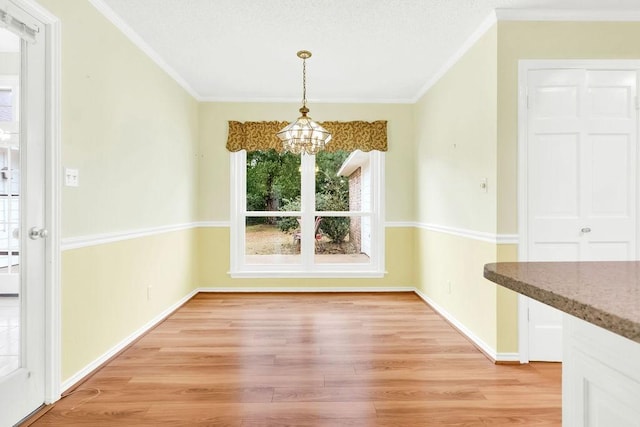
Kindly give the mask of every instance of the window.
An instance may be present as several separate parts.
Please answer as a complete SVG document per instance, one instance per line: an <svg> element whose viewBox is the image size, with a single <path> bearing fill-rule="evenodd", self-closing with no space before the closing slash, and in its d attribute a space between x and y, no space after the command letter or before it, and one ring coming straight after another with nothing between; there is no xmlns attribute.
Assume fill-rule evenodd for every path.
<svg viewBox="0 0 640 427"><path fill-rule="evenodd" d="M19 273L20 258L19 253L20 203L20 185L19 112L19 77L15 75L2 75L0 79L0 275L8 276ZM11 279L13 285L10 289L15 288L17 281Z"/></svg>
<svg viewBox="0 0 640 427"><path fill-rule="evenodd" d="M383 188L384 154L377 151L363 152L359 150L353 151L320 152L316 156L279 153L274 150L250 151L241 150L231 154L232 209L231 234L231 276L236 277L381 277L384 272Z"/></svg>

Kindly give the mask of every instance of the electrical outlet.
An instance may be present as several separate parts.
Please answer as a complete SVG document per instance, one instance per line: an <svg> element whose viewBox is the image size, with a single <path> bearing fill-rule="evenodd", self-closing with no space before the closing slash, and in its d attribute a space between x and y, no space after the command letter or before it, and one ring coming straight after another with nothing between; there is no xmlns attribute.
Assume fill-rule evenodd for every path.
<svg viewBox="0 0 640 427"><path fill-rule="evenodd" d="M447 293L451 295L452 287L451 281L447 281Z"/></svg>
<svg viewBox="0 0 640 427"><path fill-rule="evenodd" d="M149 285L147 287L147 299L149 302L152 298L152 287L153 286Z"/></svg>

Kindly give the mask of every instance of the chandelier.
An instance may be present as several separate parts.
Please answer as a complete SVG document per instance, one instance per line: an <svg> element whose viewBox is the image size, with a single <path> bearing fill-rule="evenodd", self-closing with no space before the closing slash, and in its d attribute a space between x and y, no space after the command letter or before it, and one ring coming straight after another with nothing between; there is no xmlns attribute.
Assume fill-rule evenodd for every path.
<svg viewBox="0 0 640 427"><path fill-rule="evenodd" d="M281 130L276 134L283 144L284 150L295 154L309 154L314 155L318 152L324 149L326 144L331 140L332 136L329 132L306 115L310 111L306 105L306 59L310 58L312 54L308 50L297 51L297 56L303 60L303 92L302 107L298 110L302 114L298 119Z"/></svg>

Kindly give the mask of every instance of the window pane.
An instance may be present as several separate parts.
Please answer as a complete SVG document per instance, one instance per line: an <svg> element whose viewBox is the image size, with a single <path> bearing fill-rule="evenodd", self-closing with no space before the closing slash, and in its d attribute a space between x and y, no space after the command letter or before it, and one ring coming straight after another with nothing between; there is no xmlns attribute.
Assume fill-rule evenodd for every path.
<svg viewBox="0 0 640 427"><path fill-rule="evenodd" d="M300 156L289 153L279 153L274 150L256 151L246 152L246 211L257 211L300 210L300 181L301 160Z"/></svg>
<svg viewBox="0 0 640 427"><path fill-rule="evenodd" d="M20 38L0 27L0 37L3 47L1 65L3 70L0 74L0 382L22 365L22 336L24 332L21 325L22 287L20 272L20 222L19 171L20 167L19 134L19 119L20 57Z"/></svg>
<svg viewBox="0 0 640 427"><path fill-rule="evenodd" d="M13 94L11 89L4 88L0 88L0 121L5 122L9 122L14 121L13 114Z"/></svg>
<svg viewBox="0 0 640 427"><path fill-rule="evenodd" d="M316 157L316 211L350 211L355 212L371 210L371 187L370 154L357 150L353 152L338 151L334 152L320 152Z"/></svg>
<svg viewBox="0 0 640 427"><path fill-rule="evenodd" d="M349 156L350 152L340 151L331 152L321 151L315 156L316 166L315 170L316 172L315 180L316 186L315 198L316 202L316 210L323 211L348 211L349 192L348 181L347 177L338 175L342 165Z"/></svg>
<svg viewBox="0 0 640 427"><path fill-rule="evenodd" d="M298 217L247 217L245 228L245 262L248 264L296 264L300 263L300 229Z"/></svg>
<svg viewBox="0 0 640 427"><path fill-rule="evenodd" d="M335 263L339 264L348 263L369 263L371 251L371 222L369 217L355 216L349 217L321 217L316 237L315 252L315 263Z"/></svg>

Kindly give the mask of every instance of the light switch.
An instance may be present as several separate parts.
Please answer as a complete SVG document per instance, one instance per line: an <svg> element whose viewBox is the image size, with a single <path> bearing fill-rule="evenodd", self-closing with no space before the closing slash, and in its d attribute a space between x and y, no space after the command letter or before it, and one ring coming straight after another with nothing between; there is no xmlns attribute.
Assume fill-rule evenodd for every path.
<svg viewBox="0 0 640 427"><path fill-rule="evenodd" d="M75 169L65 168L65 185L69 187L78 187L79 185L79 173L78 169Z"/></svg>
<svg viewBox="0 0 640 427"><path fill-rule="evenodd" d="M488 191L488 182L487 178L483 178L480 182L480 188L482 192L487 193Z"/></svg>

